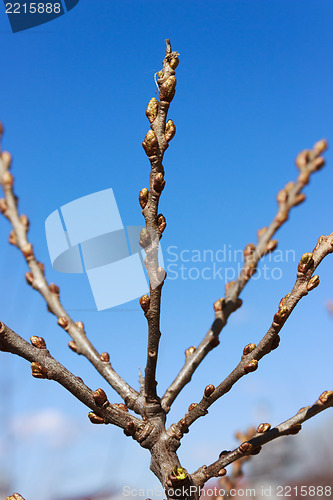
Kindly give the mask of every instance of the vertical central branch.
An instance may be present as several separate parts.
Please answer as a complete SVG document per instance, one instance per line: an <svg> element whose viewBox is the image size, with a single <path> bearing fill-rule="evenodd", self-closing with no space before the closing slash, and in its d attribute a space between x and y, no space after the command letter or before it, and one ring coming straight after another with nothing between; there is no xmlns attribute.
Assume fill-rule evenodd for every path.
<svg viewBox="0 0 333 500"><path fill-rule="evenodd" d="M159 100L152 98L149 102L146 112L147 117L151 125L151 129L147 133L142 145L149 159L151 167L149 189L145 188L140 191L139 199L147 227L141 231L140 244L145 250L146 256L145 264L148 272L150 287L150 296L145 295L139 300L148 322L148 339L147 360L145 374L144 394L146 403L154 404L158 403L160 407L156 389L156 371L159 343L161 335L160 328L161 291L167 273L159 265L158 253L159 249L159 242L166 225L165 217L158 213L159 200L165 185L164 175L163 158L169 142L175 135L175 126L171 119L166 123L168 110L175 93L176 81L174 69L178 66L178 53L171 51L170 40L167 40L166 56L163 61L163 68L158 74L157 84L159 91Z"/></svg>

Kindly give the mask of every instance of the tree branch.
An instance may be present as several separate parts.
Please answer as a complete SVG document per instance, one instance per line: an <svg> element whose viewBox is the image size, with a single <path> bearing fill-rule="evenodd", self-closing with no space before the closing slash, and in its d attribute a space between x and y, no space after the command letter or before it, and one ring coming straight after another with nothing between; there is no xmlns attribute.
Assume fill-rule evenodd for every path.
<svg viewBox="0 0 333 500"><path fill-rule="evenodd" d="M296 157L296 164L300 171L296 183L290 182L277 194L278 208L277 213L270 225L258 231L258 240L257 245L249 244L244 249L244 263L237 280L226 284L226 296L214 303L215 319L211 327L196 350L194 347L187 349L185 363L175 379L166 391L162 399L162 405L165 411L169 411L172 404L185 385L189 383L194 372L209 352L219 344L219 334L226 324L230 315L243 304L239 296L244 287L254 273L261 258L275 249L278 241L271 239L288 218L291 209L304 201L306 196L302 193L303 188L308 184L311 174L323 167L325 163L324 158L320 156L327 148L326 140L321 140L315 144L313 150L304 150Z"/></svg>
<svg viewBox="0 0 333 500"><path fill-rule="evenodd" d="M256 370L258 366L258 361L264 356L279 346L279 333L288 318L300 299L306 295L319 284L319 277L313 273L322 260L329 254L333 252L333 232L328 236L321 236L317 244L312 253L304 253L298 266L297 278L291 293L287 294L281 301L277 312L274 316L273 321L267 332L258 345L252 344L245 346L241 360L235 369L228 375L226 379L215 388L213 385L207 386L203 397L199 404L192 404L184 417L177 424L173 424L168 432L172 434L185 432L198 418L206 414L209 407L218 399L228 392L238 380L247 374Z"/></svg>
<svg viewBox="0 0 333 500"><path fill-rule="evenodd" d="M147 403L160 406L156 390L156 369L160 336L160 319L161 291L166 275L164 269L159 267L158 258L159 241L166 226L165 216L158 214L159 200L165 185L163 163L163 157L169 142L175 136L175 126L171 119L166 123L168 110L175 93L176 82L175 69L178 64L178 53L171 50L170 40L166 40L166 55L163 61L163 68L158 74L159 101L155 98L150 99L146 112L147 117L151 124L151 128L148 132L143 142L143 147L149 159L151 167L149 190L143 188L138 196L147 227L141 231L140 243L146 252L146 264L150 285L150 298L146 295L141 298L140 302L148 322L148 338L147 359L145 371L145 399Z"/></svg>
<svg viewBox="0 0 333 500"><path fill-rule="evenodd" d="M45 341L40 337L31 337L32 346L2 322L0 322L0 351L9 352L17 355L31 362L32 375L37 378L49 379L56 381L71 393L84 404L92 410L88 416L93 423L98 423L113 424L127 431L129 427L133 430L133 435L140 434L144 426L143 422L130 414L119 406L110 404L103 390L99 389L93 391L86 386L80 378L75 376L61 364L51 356L49 352L46 348Z"/></svg>
<svg viewBox="0 0 333 500"><path fill-rule="evenodd" d="M82 322L74 322L61 303L59 295L59 287L52 283L48 283L44 274L44 265L36 260L33 248L28 239L29 220L26 215L19 215L18 206L18 200L13 190L14 179L9 170L11 165L11 154L3 151L0 156L0 182L2 186L5 198L0 200L0 211L9 221L13 229L10 234L9 242L17 247L22 253L30 269L26 276L27 283L40 293L46 302L49 311L58 318L58 323L70 336L74 340L69 343L69 347L77 353L85 356L103 377L123 399L128 407L140 414L140 409L136 403L139 394L122 379L112 367L109 361L107 353L100 355L88 339Z"/></svg>
<svg viewBox="0 0 333 500"><path fill-rule="evenodd" d="M203 466L191 475L201 486L209 479L213 477L219 477L219 472L223 470L226 466L244 456L258 453L263 445L273 440L282 436L297 434L301 429L301 424L328 408L333 406L333 391L325 391L313 405L302 409L294 416L277 426L271 429L269 424L261 424L258 428L256 433L252 439L244 442L236 449L221 455L217 461L208 466Z"/></svg>

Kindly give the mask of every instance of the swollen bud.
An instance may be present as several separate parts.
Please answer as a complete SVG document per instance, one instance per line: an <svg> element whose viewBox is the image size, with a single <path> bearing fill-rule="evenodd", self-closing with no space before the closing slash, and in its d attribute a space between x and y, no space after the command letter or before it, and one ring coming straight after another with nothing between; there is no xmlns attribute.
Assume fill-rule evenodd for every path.
<svg viewBox="0 0 333 500"><path fill-rule="evenodd" d="M101 417L97 415L93 412L89 412L88 415L88 417L93 424L102 424L104 423L104 419Z"/></svg>
<svg viewBox="0 0 333 500"><path fill-rule="evenodd" d="M256 347L257 346L253 343L249 343L251 344L246 345L243 350L243 355L245 356L251 353Z"/></svg>
<svg viewBox="0 0 333 500"><path fill-rule="evenodd" d="M270 253L274 251L277 247L278 243L278 240L270 240L267 245L266 248L266 253Z"/></svg>
<svg viewBox="0 0 333 500"><path fill-rule="evenodd" d="M278 311L274 316L274 317L273 321L278 324L278 325L283 323L286 318L288 314L288 308L285 306L281 306Z"/></svg>
<svg viewBox="0 0 333 500"><path fill-rule="evenodd" d="M2 175L1 182L4 186L7 186L12 187L14 182L14 179L11 173L7 170L5 170Z"/></svg>
<svg viewBox="0 0 333 500"><path fill-rule="evenodd" d="M142 145L148 157L152 156L157 154L157 147L158 143L157 138L153 130L149 130L145 137L144 141L143 141Z"/></svg>
<svg viewBox="0 0 333 500"><path fill-rule="evenodd" d="M36 336L32 336L30 339L31 343L33 346L38 348L39 349L46 349L46 345L45 340L41 337Z"/></svg>
<svg viewBox="0 0 333 500"><path fill-rule="evenodd" d="M140 233L140 238L139 243L142 248L145 248L149 246L151 242L151 239L148 230L145 228L143 228Z"/></svg>
<svg viewBox="0 0 333 500"><path fill-rule="evenodd" d="M157 222L159 231L162 233L163 233L167 225L166 220L163 214L159 214L157 218Z"/></svg>
<svg viewBox="0 0 333 500"><path fill-rule="evenodd" d="M38 363L34 362L31 363L32 376L36 378L46 379L47 377L47 370Z"/></svg>
<svg viewBox="0 0 333 500"><path fill-rule="evenodd" d="M326 151L328 147L328 143L327 143L326 139L322 139L314 144L314 150L317 155L321 154L325 151Z"/></svg>
<svg viewBox="0 0 333 500"><path fill-rule="evenodd" d="M22 253L27 261L31 260L34 258L33 247L30 243L26 243L21 249Z"/></svg>
<svg viewBox="0 0 333 500"><path fill-rule="evenodd" d="M301 273L305 273L313 264L313 254L311 253L304 253L301 258L298 267L298 271Z"/></svg>
<svg viewBox="0 0 333 500"><path fill-rule="evenodd" d="M71 340L70 342L69 340L68 346L73 352L77 352L77 345L75 341Z"/></svg>
<svg viewBox="0 0 333 500"><path fill-rule="evenodd" d="M197 403L192 403L188 408L188 412L190 412L199 404Z"/></svg>
<svg viewBox="0 0 333 500"><path fill-rule="evenodd" d="M271 429L271 425L268 423L263 423L259 425L257 429L257 433L264 433L270 430Z"/></svg>
<svg viewBox="0 0 333 500"><path fill-rule="evenodd" d="M196 347L194 346L193 346L189 347L189 348L185 350L185 354L186 358L193 354L196 350Z"/></svg>
<svg viewBox="0 0 333 500"><path fill-rule="evenodd" d="M121 411L128 412L128 410L127 406L123 403L116 403L114 404L113 405L113 406L121 410Z"/></svg>
<svg viewBox="0 0 333 500"><path fill-rule="evenodd" d="M143 209L146 207L148 200L148 189L146 188L144 188L140 191L139 196L139 202L142 209Z"/></svg>
<svg viewBox="0 0 333 500"><path fill-rule="evenodd" d="M3 198L1 198L0 201L0 211L4 216L6 213L8 208L7 201Z"/></svg>
<svg viewBox="0 0 333 500"><path fill-rule="evenodd" d="M252 444L248 442L245 442L241 444L238 449L242 454L246 454L250 453L253 449L253 445Z"/></svg>
<svg viewBox="0 0 333 500"><path fill-rule="evenodd" d="M310 159L311 151L312 150L304 150L298 154L295 161L296 165L299 169L303 169L306 166Z"/></svg>
<svg viewBox="0 0 333 500"><path fill-rule="evenodd" d="M165 270L161 267L158 267L156 273L158 281L161 283L166 279L167 274Z"/></svg>
<svg viewBox="0 0 333 500"><path fill-rule="evenodd" d="M204 396L208 398L209 397L212 395L215 390L215 386L211 384L207 386L206 387L204 391Z"/></svg>
<svg viewBox="0 0 333 500"><path fill-rule="evenodd" d="M53 283L52 282L49 286L49 290L56 295L59 296L60 292L60 290L58 286Z"/></svg>
<svg viewBox="0 0 333 500"><path fill-rule="evenodd" d="M179 61L178 57L174 57L170 60L169 64L171 68L175 70L177 67L179 63Z"/></svg>
<svg viewBox="0 0 333 500"><path fill-rule="evenodd" d="M156 98L154 96L149 102L146 111L146 115L150 123L151 123L156 119L158 111L158 102Z"/></svg>
<svg viewBox="0 0 333 500"><path fill-rule="evenodd" d="M222 311L225 304L225 299L223 298L219 298L214 304L214 309L216 313Z"/></svg>
<svg viewBox="0 0 333 500"><path fill-rule="evenodd" d="M109 353L105 352L103 352L102 354L101 352L100 358L102 362L109 362L110 358Z"/></svg>
<svg viewBox="0 0 333 500"><path fill-rule="evenodd" d="M319 277L318 275L314 275L309 281L307 286L307 290L310 291L317 287L318 286L320 282Z"/></svg>
<svg viewBox="0 0 333 500"><path fill-rule="evenodd" d="M103 389L99 388L93 392L93 397L95 401L95 402L98 406L102 406L107 400L107 397Z"/></svg>
<svg viewBox="0 0 333 500"><path fill-rule="evenodd" d="M58 321L58 325L62 327L63 329L67 330L69 326L69 322L66 317L59 317Z"/></svg>
<svg viewBox="0 0 333 500"><path fill-rule="evenodd" d="M157 173L154 179L153 187L154 189L157 193L161 193L163 190L165 186L165 181L162 173Z"/></svg>
<svg viewBox="0 0 333 500"><path fill-rule="evenodd" d="M31 286L33 285L34 277L33 279L33 274L31 272L27 272L25 275L26 280L29 285Z"/></svg>
<svg viewBox="0 0 333 500"><path fill-rule="evenodd" d="M147 313L149 309L150 303L150 299L148 295L143 295L140 299L140 305L145 314L146 313Z"/></svg>
<svg viewBox="0 0 333 500"><path fill-rule="evenodd" d="M12 156L9 152L5 151L4 150L1 154L1 158L5 168L8 169L10 169L12 161Z"/></svg>
<svg viewBox="0 0 333 500"><path fill-rule="evenodd" d="M333 391L325 391L320 395L319 400L319 401L321 404L325 404L331 400L333 401Z"/></svg>
<svg viewBox="0 0 333 500"><path fill-rule="evenodd" d="M319 157L313 160L313 168L317 171L321 169L325 164L325 159L323 157Z"/></svg>
<svg viewBox="0 0 333 500"><path fill-rule="evenodd" d="M171 142L169 141L172 140L175 135L176 131L176 128L173 121L170 119L169 119L166 124L165 129L165 138L167 142Z"/></svg>
<svg viewBox="0 0 333 500"><path fill-rule="evenodd" d="M254 372L258 367L258 361L254 359L255 360L252 360L244 366L244 372L247 374L251 372Z"/></svg>
<svg viewBox="0 0 333 500"><path fill-rule="evenodd" d="M175 94L176 83L177 83L175 76L173 76L173 75L169 77L160 85L159 90L159 97L160 101L162 101L171 102Z"/></svg>

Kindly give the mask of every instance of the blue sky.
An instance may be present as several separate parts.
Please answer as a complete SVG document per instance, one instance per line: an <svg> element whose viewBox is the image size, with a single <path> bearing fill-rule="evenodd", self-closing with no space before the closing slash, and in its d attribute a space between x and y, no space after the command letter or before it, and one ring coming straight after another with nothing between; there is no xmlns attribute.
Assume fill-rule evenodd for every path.
<svg viewBox="0 0 333 500"><path fill-rule="evenodd" d="M162 242L167 265L171 265L170 246L178 256L177 264L202 269L206 264L180 262L181 251L239 249L255 239L257 229L268 224L275 214L277 191L298 174L293 160L298 152L324 137L333 142L332 111L332 35L333 5L325 0L274 0L168 1L82 1L69 13L43 26L12 35L3 6L0 11L0 35L2 47L1 120L6 128L3 147L13 153L13 172L21 209L32 220L30 235L38 258L48 265L47 278L60 286L63 302L76 320L82 320L98 349L110 351L112 363L129 382L137 387L138 367L145 368L146 323L137 301L103 312L96 312L86 276L58 274L50 266L44 231L45 218L62 205L83 196L112 186L124 225L138 225L143 222L136 195L148 183L149 165L141 144L149 125L144 112L149 99L155 96L154 72L160 70L167 36L180 54L177 91L169 113L178 130L165 156L166 186L160 205L168 223ZM1 409L2 426L10 428L8 460L2 447L2 467L9 469L14 487L29 499L44 500L73 491L79 483L83 492L103 485L152 487L158 484L148 469L149 454L124 437L118 429L93 427L88 422L86 409L53 383L31 379L27 362L1 354L2 396L9 402ZM260 370L243 380L211 410L207 417L194 425L179 454L189 471L215 459L220 450L233 446L233 432L264 420L278 423L331 387L332 322L325 305L332 297L332 261L328 258L320 267L321 286L304 299L285 325L280 348L260 363ZM236 364L245 344L259 341L267 329L280 299L292 288L299 256L313 248L319 235L332 232L332 150L327 151L327 166L313 177L306 189L307 203L295 209L278 237L283 262L267 261L270 279L255 279L243 292L244 307L230 318L218 349L211 352L209 361L201 367L176 403L169 422L182 416L189 403L197 401L208 383L218 384ZM27 339L33 334L44 336L52 354L92 387L107 387L85 360L75 356L67 347L67 339L39 297L25 283L26 267L17 250L7 245L8 221L0 219L0 267L2 284L1 319ZM212 303L223 294L223 279L168 279L163 290L162 339L158 369L159 389L162 394L182 365L186 347L198 344L213 320ZM37 434L32 430L38 414L44 418L45 430ZM43 456L42 481L34 479L33 469ZM307 426L323 424L331 416L322 414ZM109 400L118 401L117 396L108 390ZM286 249L295 257L286 261ZM54 440L54 432L60 432L59 442ZM216 425L224 431L216 436Z"/></svg>

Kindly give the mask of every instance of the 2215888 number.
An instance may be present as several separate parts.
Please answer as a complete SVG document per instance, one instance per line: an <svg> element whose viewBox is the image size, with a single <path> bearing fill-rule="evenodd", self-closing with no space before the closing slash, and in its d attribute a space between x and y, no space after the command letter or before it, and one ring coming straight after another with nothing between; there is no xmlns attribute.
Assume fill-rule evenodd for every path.
<svg viewBox="0 0 333 500"><path fill-rule="evenodd" d="M53 4L49 2L48 3L36 2L32 2L28 4L26 3L21 4L19 3L6 3L5 5L7 14L36 14L34 13L41 14L45 14L43 13L52 14L52 13L59 14L61 11L61 4L57 3Z"/></svg>

